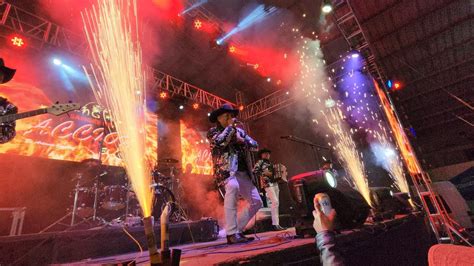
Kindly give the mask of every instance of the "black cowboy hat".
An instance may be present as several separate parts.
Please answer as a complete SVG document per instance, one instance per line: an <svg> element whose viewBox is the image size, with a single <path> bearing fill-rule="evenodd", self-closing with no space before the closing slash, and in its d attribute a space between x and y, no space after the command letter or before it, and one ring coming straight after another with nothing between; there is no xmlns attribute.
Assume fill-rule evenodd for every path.
<svg viewBox="0 0 474 266"><path fill-rule="evenodd" d="M261 155L265 153L270 153L271 155L271 150L270 150L266 148L262 148L264 149L260 149L258 152L258 157L261 158Z"/></svg>
<svg viewBox="0 0 474 266"><path fill-rule="evenodd" d="M225 113L231 113L234 117L238 115L239 111L238 109L234 109L232 106L232 105L225 103L227 104L224 104L219 108L211 112L209 118L210 122L215 123L217 122L217 117Z"/></svg>
<svg viewBox="0 0 474 266"><path fill-rule="evenodd" d="M15 69L12 69L5 66L2 58L0 58L0 72L2 75L1 74L0 84L6 83L12 79L16 71Z"/></svg>

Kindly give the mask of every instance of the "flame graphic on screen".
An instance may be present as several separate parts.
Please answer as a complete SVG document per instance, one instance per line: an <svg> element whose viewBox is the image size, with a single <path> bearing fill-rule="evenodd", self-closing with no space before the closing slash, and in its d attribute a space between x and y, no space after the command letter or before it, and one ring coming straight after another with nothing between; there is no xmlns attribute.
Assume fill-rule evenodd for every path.
<svg viewBox="0 0 474 266"><path fill-rule="evenodd" d="M106 116L108 112L94 103L87 103L79 110L57 117L47 114L18 120L16 126L17 135L13 140L0 146L0 153L39 157L59 160L80 161L91 158L98 159L101 150L101 161L105 164L110 165L121 166L122 162L117 147L117 136L115 132L104 132L102 116ZM10 82L8 86L2 85L0 96L7 98L19 108L19 113L48 106L52 101L45 95L41 89L26 83ZM146 156L149 166L156 164L157 158L157 143L158 135L156 114L148 113L147 118L149 122L146 127L147 135L147 147Z"/></svg>
<svg viewBox="0 0 474 266"><path fill-rule="evenodd" d="M184 121L180 121L181 148L182 152L182 167L183 171L190 170L192 174L197 174L212 175L212 161L210 152L209 148L209 144L205 136L206 132L201 132L187 125Z"/></svg>

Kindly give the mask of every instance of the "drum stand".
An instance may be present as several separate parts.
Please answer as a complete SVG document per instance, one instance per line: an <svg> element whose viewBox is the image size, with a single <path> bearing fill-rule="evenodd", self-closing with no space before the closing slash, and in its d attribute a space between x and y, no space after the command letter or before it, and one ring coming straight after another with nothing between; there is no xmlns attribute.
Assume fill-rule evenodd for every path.
<svg viewBox="0 0 474 266"><path fill-rule="evenodd" d="M170 189L173 193L174 191L175 197L174 208L176 208L176 212L175 210L171 215L169 219L174 222L188 221L189 219L187 214L183 207L180 205L182 192L183 191L179 178L174 178L176 177L174 173L176 167L172 166L170 168L170 176L172 180ZM173 180L176 180L176 186L174 189L174 184Z"/></svg>
<svg viewBox="0 0 474 266"><path fill-rule="evenodd" d="M72 229L77 226L84 223L90 223L91 218L93 221L100 220L101 224L107 224L104 220L97 217L98 193L98 175L94 184L94 195L93 216L88 218L78 217L82 220L75 224L77 213L79 192L80 186L80 180L78 180L75 186L74 190L74 194L73 209L65 215L54 222L39 232L42 233L46 232L53 227L57 225L65 226L67 228L62 231L67 231ZM70 215L71 219L69 224L63 223Z"/></svg>

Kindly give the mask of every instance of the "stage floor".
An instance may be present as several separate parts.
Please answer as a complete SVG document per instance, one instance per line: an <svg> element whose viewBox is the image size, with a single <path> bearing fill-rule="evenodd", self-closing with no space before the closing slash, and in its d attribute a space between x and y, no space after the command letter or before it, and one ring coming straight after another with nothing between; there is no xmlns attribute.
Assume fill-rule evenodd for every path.
<svg viewBox="0 0 474 266"><path fill-rule="evenodd" d="M216 265L224 263L231 263L235 261L245 260L246 257L254 257L257 255L270 252L276 252L290 248L310 244L314 244L314 238L298 239L294 239L295 231L293 227L286 230L278 232L266 232L256 234L260 238L246 244L227 245L225 237L212 242L198 243L181 245L172 247L172 249L180 249L182 253L180 265L198 265L202 266L209 265ZM125 262L134 260L138 264L149 264L148 251L130 253L117 256L113 256L95 259L88 259L75 262L72 264L95 264L99 265L104 264L119 264Z"/></svg>
<svg viewBox="0 0 474 266"><path fill-rule="evenodd" d="M409 215L376 224L366 224L360 229L341 232L337 237L337 244L345 258L350 258L346 265L426 265L427 261L426 256L430 242L422 216ZM256 234L260 238L246 244L227 245L225 239L219 239L212 242L188 244L171 247L173 249L180 249L182 253L180 265L197 265L201 266L216 265L319 265L319 257L314 238L295 238L295 229L291 228L284 231L276 232L268 232ZM147 251L93 259L89 259L73 262L73 264L92 264L96 265L111 264L119 264L134 261L138 264L149 264Z"/></svg>

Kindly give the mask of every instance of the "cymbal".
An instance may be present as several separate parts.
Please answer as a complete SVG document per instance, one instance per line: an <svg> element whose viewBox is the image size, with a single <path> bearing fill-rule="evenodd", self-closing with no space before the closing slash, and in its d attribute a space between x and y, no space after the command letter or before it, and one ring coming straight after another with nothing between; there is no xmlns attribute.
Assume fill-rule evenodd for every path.
<svg viewBox="0 0 474 266"><path fill-rule="evenodd" d="M179 160L172 158L166 158L158 160L158 163L165 163L172 164L179 163Z"/></svg>

